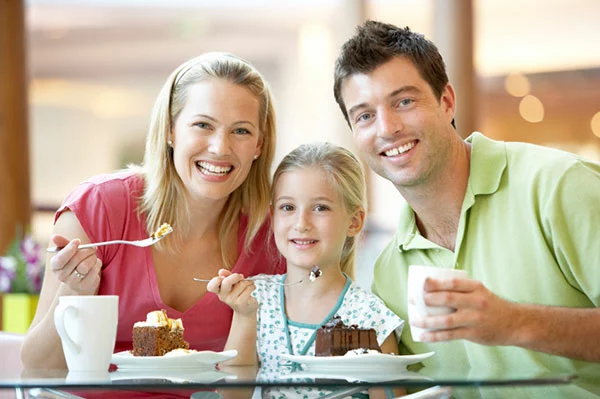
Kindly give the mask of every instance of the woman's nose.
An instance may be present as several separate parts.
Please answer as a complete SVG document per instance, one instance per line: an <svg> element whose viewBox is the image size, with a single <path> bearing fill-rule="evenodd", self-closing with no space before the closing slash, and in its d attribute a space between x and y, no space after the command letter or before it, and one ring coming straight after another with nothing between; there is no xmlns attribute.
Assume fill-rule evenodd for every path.
<svg viewBox="0 0 600 399"><path fill-rule="evenodd" d="M216 131L209 139L209 152L218 155L226 155L230 153L230 139L229 135L225 132Z"/></svg>

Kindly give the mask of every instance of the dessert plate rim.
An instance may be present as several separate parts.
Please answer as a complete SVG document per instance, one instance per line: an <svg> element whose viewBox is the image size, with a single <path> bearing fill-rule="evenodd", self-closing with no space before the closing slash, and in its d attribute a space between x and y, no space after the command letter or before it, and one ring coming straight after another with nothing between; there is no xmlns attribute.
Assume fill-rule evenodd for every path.
<svg viewBox="0 0 600 399"><path fill-rule="evenodd" d="M419 354L405 355L400 355L376 353L359 354L350 356L308 356L284 354L280 355L282 359L305 365L308 370L332 370L355 369L365 367L372 368L382 368L386 369L390 367L397 369L404 369L407 365L418 363L436 354L433 351Z"/></svg>
<svg viewBox="0 0 600 399"><path fill-rule="evenodd" d="M237 350L222 351L224 352L206 351L200 351L174 356L133 356L130 351L124 351L113 354L111 358L111 363L117 366L118 369L145 369L168 368L193 368L198 369L211 367L220 362L231 359L237 356Z"/></svg>

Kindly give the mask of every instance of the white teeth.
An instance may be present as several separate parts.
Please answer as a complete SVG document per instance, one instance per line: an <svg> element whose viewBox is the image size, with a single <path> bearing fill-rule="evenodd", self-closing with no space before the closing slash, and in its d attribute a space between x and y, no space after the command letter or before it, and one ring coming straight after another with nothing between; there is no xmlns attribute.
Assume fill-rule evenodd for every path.
<svg viewBox="0 0 600 399"><path fill-rule="evenodd" d="M200 161L202 162L197 162L197 165L201 168L202 168L204 172L208 172L212 174L216 174L223 175L228 173L232 170L232 166L222 167L224 166L217 166L210 164L211 163Z"/></svg>
<svg viewBox="0 0 600 399"><path fill-rule="evenodd" d="M406 152L411 149L416 145L416 141L412 141L408 143L396 148L393 148L384 152L385 156L393 156Z"/></svg>
<svg viewBox="0 0 600 399"><path fill-rule="evenodd" d="M310 244L314 242L314 240L293 240L296 244L301 245L306 245Z"/></svg>

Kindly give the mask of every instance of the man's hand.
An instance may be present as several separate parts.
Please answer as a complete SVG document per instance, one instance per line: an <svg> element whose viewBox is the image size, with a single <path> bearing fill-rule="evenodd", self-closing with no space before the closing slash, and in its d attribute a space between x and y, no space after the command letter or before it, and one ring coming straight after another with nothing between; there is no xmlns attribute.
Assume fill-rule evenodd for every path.
<svg viewBox="0 0 600 399"><path fill-rule="evenodd" d="M461 279L441 280L428 278L424 287L425 293L424 297L426 305L433 306L447 306L457 309L453 313L445 315L430 316L417 320L412 320L411 324L423 328L436 330L425 332L421 335L421 340L425 342L432 342L463 339L486 345L516 345L517 330L521 325L518 305L500 298L487 289L480 281L471 279Z"/></svg>

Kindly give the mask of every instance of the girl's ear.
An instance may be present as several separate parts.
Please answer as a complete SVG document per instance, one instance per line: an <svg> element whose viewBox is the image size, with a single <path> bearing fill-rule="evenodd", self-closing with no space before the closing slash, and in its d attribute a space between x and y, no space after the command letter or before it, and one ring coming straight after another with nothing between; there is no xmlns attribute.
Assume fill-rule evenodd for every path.
<svg viewBox="0 0 600 399"><path fill-rule="evenodd" d="M360 207L355 210L351 216L350 222L350 226L348 227L347 234L348 237L352 237L358 235L362 229L364 225L365 215L365 210Z"/></svg>
<svg viewBox="0 0 600 399"><path fill-rule="evenodd" d="M273 204L270 204L269 207L269 213L271 221L271 226L273 223L273 217L274 211Z"/></svg>

